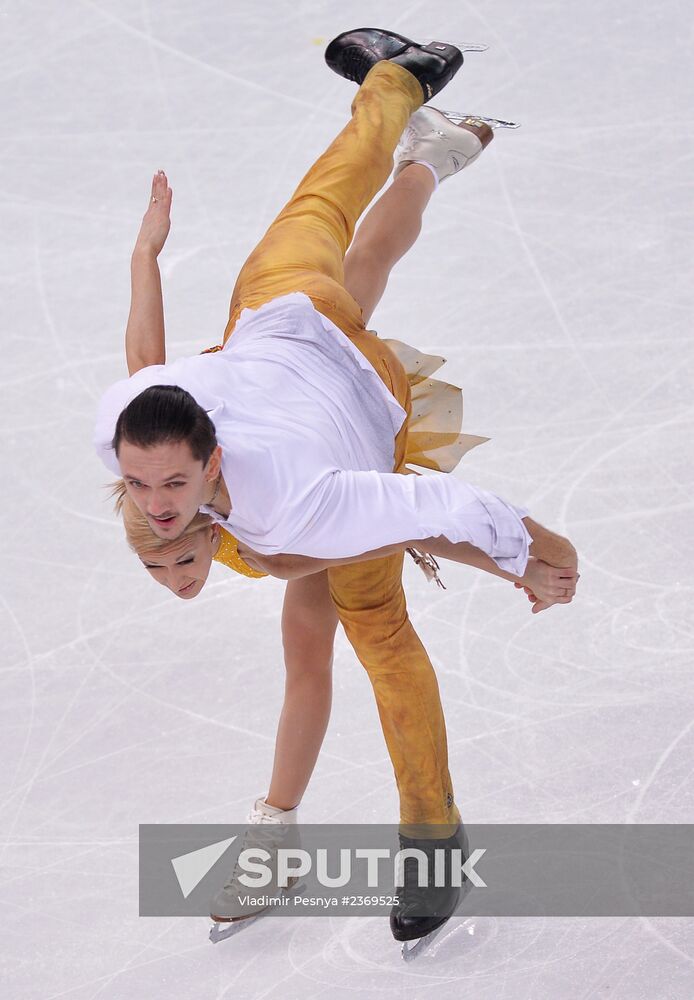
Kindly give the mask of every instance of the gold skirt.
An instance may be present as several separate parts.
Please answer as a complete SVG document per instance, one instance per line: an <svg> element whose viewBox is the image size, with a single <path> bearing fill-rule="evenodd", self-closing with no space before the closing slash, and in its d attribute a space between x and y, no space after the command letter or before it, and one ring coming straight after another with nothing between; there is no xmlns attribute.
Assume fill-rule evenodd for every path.
<svg viewBox="0 0 694 1000"><path fill-rule="evenodd" d="M407 464L443 472L451 472L459 463L463 455L475 447L489 440L485 437L461 433L463 417L463 396L461 387L429 377L446 362L446 358L425 354L401 341L383 338L383 342L395 353L405 370L411 387L412 411L408 427L406 458Z"/></svg>
<svg viewBox="0 0 694 1000"><path fill-rule="evenodd" d="M464 454L490 439L486 437L461 433L463 417L463 396L461 387L429 377L447 361L443 357L426 354L399 340L383 338L383 342L392 350L405 369L411 389L412 408L407 435L406 460L409 473L418 474L412 466L448 473L456 467ZM237 541L232 534L222 528L222 540L214 559L241 574L254 579L269 575L251 568L238 554ZM413 547L406 550L429 579L435 579L439 586L444 587L438 575L439 565L432 556Z"/></svg>

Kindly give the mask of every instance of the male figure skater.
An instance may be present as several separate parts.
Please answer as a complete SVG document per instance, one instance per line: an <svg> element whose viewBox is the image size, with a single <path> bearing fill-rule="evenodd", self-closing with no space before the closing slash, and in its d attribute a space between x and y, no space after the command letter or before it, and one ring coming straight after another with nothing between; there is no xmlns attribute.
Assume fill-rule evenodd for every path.
<svg viewBox="0 0 694 1000"><path fill-rule="evenodd" d="M210 514L271 566L273 557L302 556L338 561L329 571L331 595L346 632L371 679L400 794L402 838L406 846L466 846L448 769L445 727L434 671L407 615L401 579L404 544L436 537L445 546L467 545L492 558L500 574L530 584L545 603L569 601L576 586L575 552L570 544L535 525L524 510L447 475L402 476L410 389L401 365L384 344L365 330L360 310L343 285L342 261L360 215L390 174L393 151L412 113L446 84L462 64L461 52L446 43L421 46L386 31L364 29L337 37L325 54L334 69L361 84L353 105L353 119L313 167L242 270L233 292L224 350L163 366L151 365L109 390L101 404L96 436L97 448L110 469L123 474L132 498L160 537L176 539L199 508ZM432 909L425 917L405 891L390 918L394 935L402 940L418 937L440 925L454 911L458 892L431 889ZM545 595L524 575L531 541L534 555L566 570L552 578ZM344 564L344 560L377 551L385 557Z"/></svg>

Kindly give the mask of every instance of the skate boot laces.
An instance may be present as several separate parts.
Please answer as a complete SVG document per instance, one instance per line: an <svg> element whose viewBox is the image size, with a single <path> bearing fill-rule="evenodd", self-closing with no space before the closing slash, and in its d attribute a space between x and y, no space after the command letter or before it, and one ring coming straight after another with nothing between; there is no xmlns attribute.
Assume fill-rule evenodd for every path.
<svg viewBox="0 0 694 1000"><path fill-rule="evenodd" d="M247 817L247 822L251 824L263 824L261 823L280 825L284 822L278 815L272 815L254 807L252 807Z"/></svg>
<svg viewBox="0 0 694 1000"><path fill-rule="evenodd" d="M247 830L244 836L240 851L231 874L223 885L223 890L236 889L237 876L241 873L240 860L241 855L244 850L251 847L260 847L271 853L276 850L286 838L289 832L289 824L282 824L281 819L263 813L259 810L252 808L247 818L254 828ZM274 827L285 825L284 830L262 828L266 823Z"/></svg>

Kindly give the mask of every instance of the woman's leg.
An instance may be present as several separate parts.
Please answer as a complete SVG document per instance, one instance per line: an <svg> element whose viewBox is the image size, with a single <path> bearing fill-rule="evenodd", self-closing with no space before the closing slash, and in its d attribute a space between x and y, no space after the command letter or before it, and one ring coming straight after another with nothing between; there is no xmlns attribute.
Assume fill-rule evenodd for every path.
<svg viewBox="0 0 694 1000"><path fill-rule="evenodd" d="M299 804L312 774L328 724L331 709L333 646L338 617L330 596L327 571L287 582L282 615L282 633L286 668L285 697L277 732L272 779L265 801L269 805L288 810Z"/></svg>
<svg viewBox="0 0 694 1000"><path fill-rule="evenodd" d="M404 169L366 215L357 232L344 261L344 286L362 309L364 324L368 324L375 308L384 293L391 270L413 245L420 233L423 213L435 188L435 181L428 167L415 163Z"/></svg>

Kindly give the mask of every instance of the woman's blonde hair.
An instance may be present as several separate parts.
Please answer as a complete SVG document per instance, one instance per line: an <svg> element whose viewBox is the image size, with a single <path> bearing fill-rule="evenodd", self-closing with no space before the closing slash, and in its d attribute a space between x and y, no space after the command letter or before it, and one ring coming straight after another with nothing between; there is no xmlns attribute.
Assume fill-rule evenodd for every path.
<svg viewBox="0 0 694 1000"><path fill-rule="evenodd" d="M110 498L115 499L115 511L122 516L128 545L136 552L151 551L161 551L167 548L173 543L169 540L160 538L152 531L146 518L129 497L124 479L120 479L111 484ZM214 524L213 520L205 514L198 512L180 537L186 537Z"/></svg>

